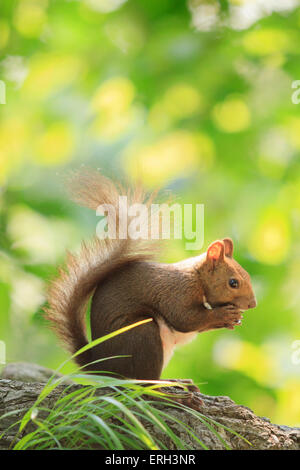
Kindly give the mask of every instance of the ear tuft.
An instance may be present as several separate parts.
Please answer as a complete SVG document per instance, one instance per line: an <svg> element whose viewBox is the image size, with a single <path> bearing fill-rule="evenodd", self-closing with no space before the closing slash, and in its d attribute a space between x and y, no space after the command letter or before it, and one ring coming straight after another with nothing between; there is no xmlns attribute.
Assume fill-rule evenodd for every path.
<svg viewBox="0 0 300 470"><path fill-rule="evenodd" d="M224 238L223 240L225 248L225 256L232 257L233 255L233 243L232 239L228 238Z"/></svg>
<svg viewBox="0 0 300 470"><path fill-rule="evenodd" d="M224 256L225 248L223 241L218 240L214 242L208 247L208 248L206 257L207 261L214 262L218 262L224 260Z"/></svg>

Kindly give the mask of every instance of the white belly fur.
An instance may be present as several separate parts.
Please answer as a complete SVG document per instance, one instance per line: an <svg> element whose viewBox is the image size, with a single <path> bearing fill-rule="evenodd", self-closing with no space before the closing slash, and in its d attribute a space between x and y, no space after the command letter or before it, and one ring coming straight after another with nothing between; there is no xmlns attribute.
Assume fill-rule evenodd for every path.
<svg viewBox="0 0 300 470"><path fill-rule="evenodd" d="M198 332L183 333L170 329L167 325L162 319L158 319L157 322L159 326L159 329L162 342L163 350L163 369L166 367L173 354L174 350L176 346L185 344L190 342L197 336Z"/></svg>

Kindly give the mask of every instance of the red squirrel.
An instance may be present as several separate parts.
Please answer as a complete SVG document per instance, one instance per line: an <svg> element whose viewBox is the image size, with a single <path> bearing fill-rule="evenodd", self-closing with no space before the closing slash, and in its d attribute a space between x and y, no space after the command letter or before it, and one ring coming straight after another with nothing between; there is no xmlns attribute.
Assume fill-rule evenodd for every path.
<svg viewBox="0 0 300 470"><path fill-rule="evenodd" d="M91 334L93 340L143 319L154 319L102 343L78 355L75 360L85 370L108 372L119 377L146 380L159 380L163 369L171 357L175 346L186 343L202 332L223 327L231 329L240 324L243 311L255 307L256 302L249 275L233 258L233 243L230 237L215 241L209 245L206 253L171 264L156 263L153 252L153 240L133 240L129 238L102 239L96 238L89 244L84 244L79 255L68 254L66 266L50 284L46 314L60 338L72 354L88 344L85 325L85 318L88 300L92 297L90 314ZM118 196L126 194L131 204L138 202L150 206L153 197L146 198L141 190L126 192L111 180L96 172L87 171L76 173L71 180L73 199L78 203L95 210L100 204L110 204L116 209L117 221L119 223ZM113 356L124 356L100 361Z"/></svg>

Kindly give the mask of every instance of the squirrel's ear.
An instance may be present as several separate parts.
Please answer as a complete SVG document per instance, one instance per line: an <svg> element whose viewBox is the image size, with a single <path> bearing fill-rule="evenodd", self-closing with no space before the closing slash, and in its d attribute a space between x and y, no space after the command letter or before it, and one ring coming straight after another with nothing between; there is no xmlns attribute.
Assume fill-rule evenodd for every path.
<svg viewBox="0 0 300 470"><path fill-rule="evenodd" d="M225 248L225 256L232 257L233 255L233 241L229 238L224 238L223 240Z"/></svg>
<svg viewBox="0 0 300 470"><path fill-rule="evenodd" d="M218 240L209 245L206 256L206 261L214 265L219 262L224 260L225 250L225 246L223 241Z"/></svg>

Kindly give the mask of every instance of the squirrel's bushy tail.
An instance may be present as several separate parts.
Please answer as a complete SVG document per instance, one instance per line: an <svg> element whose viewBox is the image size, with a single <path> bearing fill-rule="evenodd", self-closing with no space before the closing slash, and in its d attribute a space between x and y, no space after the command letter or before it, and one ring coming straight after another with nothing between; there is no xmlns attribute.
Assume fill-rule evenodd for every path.
<svg viewBox="0 0 300 470"><path fill-rule="evenodd" d="M68 350L73 354L88 343L85 324L85 315L88 301L96 287L100 283L109 275L128 263L153 258L155 251L150 240L133 240L128 237L124 239L100 239L95 237L89 244L83 243L79 255L67 254L66 266L59 269L59 275L50 284L48 295L48 306L45 310L46 317L51 323L53 328ZM128 204L142 203L149 207L153 200L155 194L146 197L144 192L140 189L126 191L119 185L95 171L86 170L73 173L70 179L70 187L72 198L79 204L95 210L99 205L110 204L115 210L115 220L117 231L120 223L119 202L119 195L127 196ZM91 349L74 358L81 367L91 362ZM107 218L110 224L111 213ZM148 223L148 216L144 223Z"/></svg>

